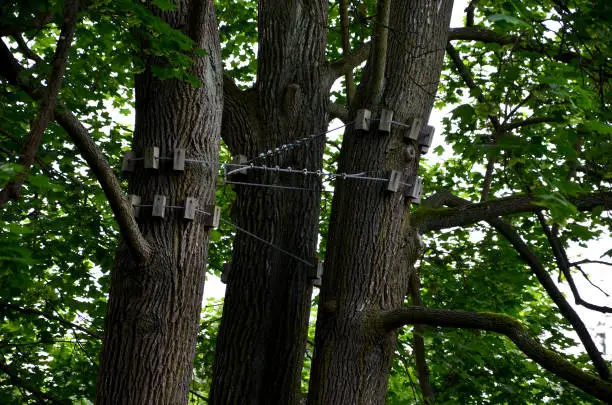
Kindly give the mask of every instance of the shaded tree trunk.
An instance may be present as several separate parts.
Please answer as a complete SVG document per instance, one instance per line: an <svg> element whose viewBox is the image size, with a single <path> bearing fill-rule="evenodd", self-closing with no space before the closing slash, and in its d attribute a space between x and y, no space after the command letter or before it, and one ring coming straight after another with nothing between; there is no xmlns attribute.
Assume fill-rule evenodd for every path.
<svg viewBox="0 0 612 405"><path fill-rule="evenodd" d="M378 315L381 311L401 307L407 294L410 271L421 250L416 231L410 224L410 202L399 193L387 192L385 182L338 179L333 204L323 282L319 304L315 349L308 402L312 404L384 404L397 333L382 329ZM354 118L357 108L370 108L374 119L382 108L393 110L395 121L411 125L413 117L428 120L441 71L448 27L452 8L452 0L432 1L414 1L392 0L391 4L385 72L382 93L378 92L381 83L376 81L376 55L381 35L377 32L363 80L349 114ZM393 126L390 136L376 132L376 122L370 132L356 131L350 126L345 133L338 171L348 173L366 172L375 177L386 177L390 170L402 171L404 182L417 173L420 154L416 142L403 140L408 128Z"/></svg>
<svg viewBox="0 0 612 405"><path fill-rule="evenodd" d="M96 404L186 404L192 372L205 275L208 238L208 228L204 226L205 214L197 212L194 221L184 220L182 209L165 209L165 218L152 217L151 208L142 207L138 218L140 230L152 248L152 255L146 263L138 262L122 242L118 249L111 275L111 285L97 391ZM183 81L171 80L161 81L151 74L151 65L164 65L164 59L148 57L145 61L146 70L136 77L136 123L132 150L140 157L146 147L158 146L162 157L172 156L174 148L185 148L187 157L212 162L208 164L186 164L184 172L172 172L172 161L160 160L158 170L145 169L137 164L129 183L129 193L141 196L143 205L151 204L155 194L167 196L167 207L184 206L187 197L195 197L201 209L214 203L221 116L222 100L220 49L212 1L207 0L179 2L176 11L159 13L160 17L173 27L181 29L206 51L205 57L195 57L194 75L202 81L202 86L196 88Z"/></svg>
<svg viewBox="0 0 612 405"><path fill-rule="evenodd" d="M242 232L236 232L231 271L228 278L223 314L216 345L216 356L210 400L211 404L297 404L300 398L300 381L306 342L312 288L308 279L308 271L316 264L320 187L318 177L251 170L242 181L308 189L296 190L262 187L237 186L235 208L237 225L301 259L297 259ZM244 155L260 166L316 170L321 168L325 137L321 136L265 158L258 158L259 154L293 142L310 134L325 132L328 123L327 106L331 81L325 61L327 14L327 0L301 0L289 2L274 0L260 0L259 5L259 40L257 84L251 89L241 92L229 79L225 80L226 105L223 122L223 137L232 153Z"/></svg>

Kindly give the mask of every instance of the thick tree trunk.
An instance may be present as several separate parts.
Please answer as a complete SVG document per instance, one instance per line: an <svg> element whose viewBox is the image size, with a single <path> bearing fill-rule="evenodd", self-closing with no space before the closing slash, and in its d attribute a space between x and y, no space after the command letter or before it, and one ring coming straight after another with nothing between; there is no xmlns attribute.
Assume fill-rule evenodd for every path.
<svg viewBox="0 0 612 405"><path fill-rule="evenodd" d="M338 179L334 198L323 284L319 303L316 342L308 404L384 404L397 333L382 330L377 314L383 310L401 307L408 289L409 272L417 258L420 250L416 230L410 227L409 202L401 194L387 192L385 182L345 179ZM381 108L393 110L395 120L409 125L416 116L428 120L442 66L447 30L452 9L452 0L432 1L415 1L393 0L391 6L385 82L381 97L373 93L378 87L373 83L376 61L371 58L368 63L366 75L355 99L354 108L369 108L375 118ZM376 133L376 122L372 122L373 129L369 132L355 131L350 126L345 134L339 165L339 172L352 173L366 172L375 177L385 177L391 169L401 171L405 182L418 171L419 152L415 141L404 143L403 138L409 128L394 126L390 135ZM375 37L372 55L376 55L377 46Z"/></svg>
<svg viewBox="0 0 612 405"><path fill-rule="evenodd" d="M123 243L118 249L113 270L97 391L96 404L186 404L192 372L205 275L208 238L208 228L204 226L206 215L198 211L192 221L183 219L183 210L176 208L166 208L164 218L152 217L152 208L142 207L138 219L141 232L154 249L147 263L137 263ZM200 208L214 204L219 140L221 123L222 95L220 52L216 21L211 0L180 2L176 11L162 13L161 17L173 27L181 27L207 54L196 58L194 73L204 84L200 87L193 87L185 82L174 80L161 81L153 76L150 69L152 64L164 64L163 60L150 58L146 60L146 71L136 77L136 122L133 145L136 156L143 156L145 147L158 146L162 157L172 157L174 148L185 148L187 157L212 162L208 164L187 163L184 172L172 172L172 160L159 160L159 170L145 169L138 163L130 179L129 193L141 196L143 205L152 204L155 194L167 196L166 205L170 207L184 206L187 196L196 198Z"/></svg>
<svg viewBox="0 0 612 405"><path fill-rule="evenodd" d="M241 181L309 189L293 190L263 187L236 186L236 221L238 225L302 260L297 259L244 233L238 232L234 242L233 260L226 291L223 315L216 344L216 356L210 400L210 404L274 404L291 405L299 402L301 372L305 349L312 288L308 279L309 265L316 266L320 187L318 177L251 170ZM257 85L252 89L242 93L228 82L225 91L227 103L224 113L223 136L232 153L255 158L261 153L315 133L325 132L328 123L327 106L330 85L324 58L328 3L323 0L301 0L290 2L275 0L260 0L259 5L259 44ZM324 137L318 137L293 148L275 153L273 157L255 160L255 164L261 166L316 170L321 169Z"/></svg>

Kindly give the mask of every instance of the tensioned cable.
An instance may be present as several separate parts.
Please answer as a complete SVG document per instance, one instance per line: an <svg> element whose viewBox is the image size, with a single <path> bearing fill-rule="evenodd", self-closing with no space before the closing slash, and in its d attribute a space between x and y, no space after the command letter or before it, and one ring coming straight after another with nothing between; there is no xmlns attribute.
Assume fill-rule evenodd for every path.
<svg viewBox="0 0 612 405"><path fill-rule="evenodd" d="M218 218L223 222L229 225L234 227L238 231L239 231L261 242L266 244L275 249L310 267L314 267L315 266L311 263L288 251L268 241L245 229L240 227L232 222L224 219L225 218Z"/></svg>

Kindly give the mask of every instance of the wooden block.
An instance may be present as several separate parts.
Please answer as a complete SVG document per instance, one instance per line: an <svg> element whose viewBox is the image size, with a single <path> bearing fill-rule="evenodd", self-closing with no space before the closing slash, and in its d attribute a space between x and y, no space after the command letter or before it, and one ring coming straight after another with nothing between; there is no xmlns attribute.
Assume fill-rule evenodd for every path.
<svg viewBox="0 0 612 405"><path fill-rule="evenodd" d="M324 262L320 260L319 260L316 267L312 269L311 270L311 274L312 276L310 277L312 285L317 287L321 287L322 283L322 278L324 266Z"/></svg>
<svg viewBox="0 0 612 405"><path fill-rule="evenodd" d="M218 206L210 205L206 206L204 211L209 214L203 214L204 216L203 225L208 228L217 228L219 224L220 218L220 207Z"/></svg>
<svg viewBox="0 0 612 405"><path fill-rule="evenodd" d="M173 170L176 171L184 171L185 165L186 150L183 148L175 148L173 154Z"/></svg>
<svg viewBox="0 0 612 405"><path fill-rule="evenodd" d="M356 130L360 130L369 131L369 121L371 117L371 111L370 111L366 109L358 109L357 112L355 120L355 124L354 129Z"/></svg>
<svg viewBox="0 0 612 405"><path fill-rule="evenodd" d="M146 147L144 151L144 168L149 169L159 169L159 147Z"/></svg>
<svg viewBox="0 0 612 405"><path fill-rule="evenodd" d="M435 130L434 126L427 125L422 128L419 134L419 140L418 138L420 154L422 155L427 153L431 145L434 136Z"/></svg>
<svg viewBox="0 0 612 405"><path fill-rule="evenodd" d="M185 219L193 220L195 218L195 214L197 209L197 199L192 197L188 197L185 202L184 216L184 220Z"/></svg>
<svg viewBox="0 0 612 405"><path fill-rule="evenodd" d="M397 192L399 189L400 184L402 176L402 172L394 170L390 172L390 178L387 186L387 190L393 192Z"/></svg>
<svg viewBox="0 0 612 405"><path fill-rule="evenodd" d="M125 151L123 159L121 169L121 173L123 177L127 177L130 173L134 171L136 161L134 160L136 156L134 152L130 151Z"/></svg>
<svg viewBox="0 0 612 405"><path fill-rule="evenodd" d="M393 111L385 109L382 109L378 126L378 131L389 133L391 130L392 121L393 115Z"/></svg>
<svg viewBox="0 0 612 405"><path fill-rule="evenodd" d="M140 213L140 207L136 206L141 204L141 197L140 196L132 194L128 196L128 201L132 206L135 219L136 217L137 219Z"/></svg>
<svg viewBox="0 0 612 405"><path fill-rule="evenodd" d="M419 134L423 125L423 120L420 118L414 118L414 119L411 125L410 131L407 138L411 140L417 141L419 137Z"/></svg>
<svg viewBox="0 0 612 405"><path fill-rule="evenodd" d="M231 271L232 263L230 262L226 262L224 263L223 264L223 270L221 274L221 283L222 281L225 285L226 284L228 283L228 278Z"/></svg>
<svg viewBox="0 0 612 405"><path fill-rule="evenodd" d="M152 215L153 217L157 217L164 218L165 216L166 196L160 195L155 195L154 198L153 202Z"/></svg>
<svg viewBox="0 0 612 405"><path fill-rule="evenodd" d="M412 184L406 188L405 197L409 199L413 204L420 204L421 200L422 188L422 178L414 176L408 181Z"/></svg>

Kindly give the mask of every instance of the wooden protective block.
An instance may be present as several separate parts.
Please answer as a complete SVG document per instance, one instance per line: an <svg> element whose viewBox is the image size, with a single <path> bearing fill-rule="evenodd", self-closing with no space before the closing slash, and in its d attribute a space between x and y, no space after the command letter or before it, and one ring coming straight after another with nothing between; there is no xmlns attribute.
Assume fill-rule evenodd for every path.
<svg viewBox="0 0 612 405"><path fill-rule="evenodd" d="M159 147L146 147L144 151L144 168L149 169L159 169Z"/></svg>
<svg viewBox="0 0 612 405"><path fill-rule="evenodd" d="M371 111L366 109L358 109L357 112L355 120L354 129L356 130L360 130L369 131L369 121L371 117Z"/></svg>
<svg viewBox="0 0 612 405"><path fill-rule="evenodd" d="M230 262L226 262L224 263L223 264L223 270L221 274L221 282L224 282L222 283L227 284L228 283L229 275L231 271L232 263Z"/></svg>
<svg viewBox="0 0 612 405"><path fill-rule="evenodd" d="M410 185L406 187L405 197L409 199L413 204L420 204L421 200L422 186L422 178L414 176L410 180Z"/></svg>
<svg viewBox="0 0 612 405"><path fill-rule="evenodd" d="M400 184L402 176L402 172L394 170L390 172L390 178L387 186L387 190L393 192L397 192L399 189Z"/></svg>
<svg viewBox="0 0 612 405"><path fill-rule="evenodd" d="M408 135L408 139L412 140L417 141L419 137L419 134L423 126L423 120L420 118L414 118Z"/></svg>
<svg viewBox="0 0 612 405"><path fill-rule="evenodd" d="M197 209L197 199L192 197L188 197L185 202L184 216L184 220L185 219L193 220L195 218L195 214Z"/></svg>
<svg viewBox="0 0 612 405"><path fill-rule="evenodd" d="M137 195L128 195L128 200L130 204L131 204L133 209L134 217L138 218L138 217L140 213L140 207L137 206L140 205L141 201L141 197Z"/></svg>
<svg viewBox="0 0 612 405"><path fill-rule="evenodd" d="M391 130L392 121L393 117L393 111L385 109L381 109L381 113L378 127L379 131L389 133Z"/></svg>
<svg viewBox="0 0 612 405"><path fill-rule="evenodd" d="M422 155L427 153L431 145L434 136L435 130L434 126L427 125L422 128L419 134L419 146L420 154Z"/></svg>
<svg viewBox="0 0 612 405"><path fill-rule="evenodd" d="M165 216L166 196L160 195L155 195L154 198L153 202L152 215L153 217L157 217L164 218Z"/></svg>
<svg viewBox="0 0 612 405"><path fill-rule="evenodd" d="M322 278L324 266L324 262L322 261L318 261L316 268L313 268L314 277L311 277L312 286L321 287L322 283Z"/></svg>
<svg viewBox="0 0 612 405"><path fill-rule="evenodd" d="M184 171L185 165L186 150L183 148L175 148L173 154L173 170L176 171Z"/></svg>
<svg viewBox="0 0 612 405"><path fill-rule="evenodd" d="M136 161L134 160L136 156L134 152L130 151L125 151L124 155L121 168L121 172L122 176L126 177L130 174L129 173L134 171Z"/></svg>
<svg viewBox="0 0 612 405"><path fill-rule="evenodd" d="M210 205L205 207L204 211L208 214L203 214L204 218L203 223L205 227L212 228L217 228L219 224L221 211L219 206Z"/></svg>

